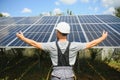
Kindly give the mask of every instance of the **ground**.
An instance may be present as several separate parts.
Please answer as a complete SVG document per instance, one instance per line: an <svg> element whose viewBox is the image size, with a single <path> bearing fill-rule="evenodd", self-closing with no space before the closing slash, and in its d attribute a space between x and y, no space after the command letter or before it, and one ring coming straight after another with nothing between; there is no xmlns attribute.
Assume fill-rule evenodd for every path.
<svg viewBox="0 0 120 80"><path fill-rule="evenodd" d="M36 56L32 57L19 57L9 58L9 61L7 58L9 57L2 56L0 59L0 64L3 64L1 65L0 66L0 80L46 80L48 72L49 72L51 65L50 58L47 58L47 59L44 57L40 58ZM119 65L117 68L115 68L112 66L110 66L106 63L102 61L91 61L90 59L82 58L80 59L79 60L74 67L74 70L76 74L78 80L120 80L120 71L116 70L120 67ZM78 64L79 62L79 66Z"/></svg>

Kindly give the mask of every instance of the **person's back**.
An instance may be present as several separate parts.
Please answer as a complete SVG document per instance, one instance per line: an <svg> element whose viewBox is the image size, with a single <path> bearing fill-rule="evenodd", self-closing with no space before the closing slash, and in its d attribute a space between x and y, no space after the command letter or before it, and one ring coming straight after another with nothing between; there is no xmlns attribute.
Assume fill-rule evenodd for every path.
<svg viewBox="0 0 120 80"><path fill-rule="evenodd" d="M80 50L85 49L86 45L86 43L74 42L70 42L69 53L69 57L70 65L73 66L76 58L77 52ZM54 42L42 43L41 46L42 44L42 49L49 52L51 57L53 58L52 61L53 62L53 66L57 66L57 62L58 56L57 48L56 41ZM69 42L70 41L66 41L62 42L58 41L58 44L63 55L65 51L68 46Z"/></svg>
<svg viewBox="0 0 120 80"><path fill-rule="evenodd" d="M57 41L59 42L55 41L57 42L42 43L41 46L42 44L42 49L48 51L50 54L53 65L53 70L51 76L52 74L52 79L55 78L59 78L59 79L61 78L65 80L67 80L65 79L71 80L69 79L74 80L74 75L75 77L73 70L72 71L72 67L74 64L76 59L77 53L79 50L85 49L85 47L86 43L74 42L65 41L63 42ZM68 48L69 50L68 54L69 53L67 56L65 52L66 52ZM66 58L62 58L61 57L62 54L63 55L65 55ZM61 63L58 61L61 59ZM59 46L60 50L60 52L58 49ZM59 54L61 54L61 55L60 56ZM58 43L58 47L57 46ZM65 59L65 61L63 60ZM67 64L68 63L70 64Z"/></svg>
<svg viewBox="0 0 120 80"><path fill-rule="evenodd" d="M64 22L60 22L60 24L59 22L56 28L56 33L57 41L44 43L40 43L33 40L29 39L25 37L24 36L22 32L16 34L18 38L19 38L25 42L35 47L49 52L50 54L50 55L52 62L53 66L53 70L51 74L51 80L74 80L74 70L73 72L72 67L74 64L77 56L77 52L80 50L81 50L85 49L90 48L98 44L104 40L107 36L107 32L103 32L102 37L99 38L90 42L85 43L77 42L70 42L67 40L67 36L70 32L70 25L68 23Z"/></svg>

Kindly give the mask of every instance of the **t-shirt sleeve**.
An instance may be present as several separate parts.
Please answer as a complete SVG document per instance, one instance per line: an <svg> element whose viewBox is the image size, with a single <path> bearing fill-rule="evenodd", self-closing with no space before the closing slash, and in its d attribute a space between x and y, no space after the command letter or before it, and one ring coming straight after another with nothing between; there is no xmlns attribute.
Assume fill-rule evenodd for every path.
<svg viewBox="0 0 120 80"><path fill-rule="evenodd" d="M86 43L78 43L79 50L80 49L85 49L86 47Z"/></svg>
<svg viewBox="0 0 120 80"><path fill-rule="evenodd" d="M49 51L55 48L52 46L55 44L52 42L48 42L46 43L41 43L42 50L47 51Z"/></svg>
<svg viewBox="0 0 120 80"><path fill-rule="evenodd" d="M86 43L74 42L73 43L71 46L73 50L74 49L78 51L81 50L82 50L86 48Z"/></svg>

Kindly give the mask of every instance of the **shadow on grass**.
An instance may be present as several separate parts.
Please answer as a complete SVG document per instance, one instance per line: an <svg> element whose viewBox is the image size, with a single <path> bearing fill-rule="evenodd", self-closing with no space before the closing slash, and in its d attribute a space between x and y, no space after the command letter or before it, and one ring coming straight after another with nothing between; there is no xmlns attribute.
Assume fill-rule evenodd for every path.
<svg viewBox="0 0 120 80"><path fill-rule="evenodd" d="M82 58L84 59L79 59L79 66L77 63L74 67L74 69L76 73L78 80L119 80L120 78L120 72L119 72L113 68L109 66L105 63L101 61L91 61L90 59L86 59Z"/></svg>
<svg viewBox="0 0 120 80"><path fill-rule="evenodd" d="M46 77L48 72L51 65L50 57L47 56L49 56L48 54L36 55L35 55L32 57L16 56L15 57L6 55L4 54L5 55L0 55L0 80L45 80Z"/></svg>

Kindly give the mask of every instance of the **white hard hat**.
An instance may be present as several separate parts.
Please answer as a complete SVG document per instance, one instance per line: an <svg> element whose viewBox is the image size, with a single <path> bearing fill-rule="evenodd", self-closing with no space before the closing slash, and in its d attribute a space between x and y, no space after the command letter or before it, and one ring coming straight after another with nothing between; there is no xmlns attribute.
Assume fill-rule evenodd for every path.
<svg viewBox="0 0 120 80"><path fill-rule="evenodd" d="M61 33L65 33L66 34L70 33L70 25L67 23L65 22L61 22L57 24L56 30L60 31Z"/></svg>

